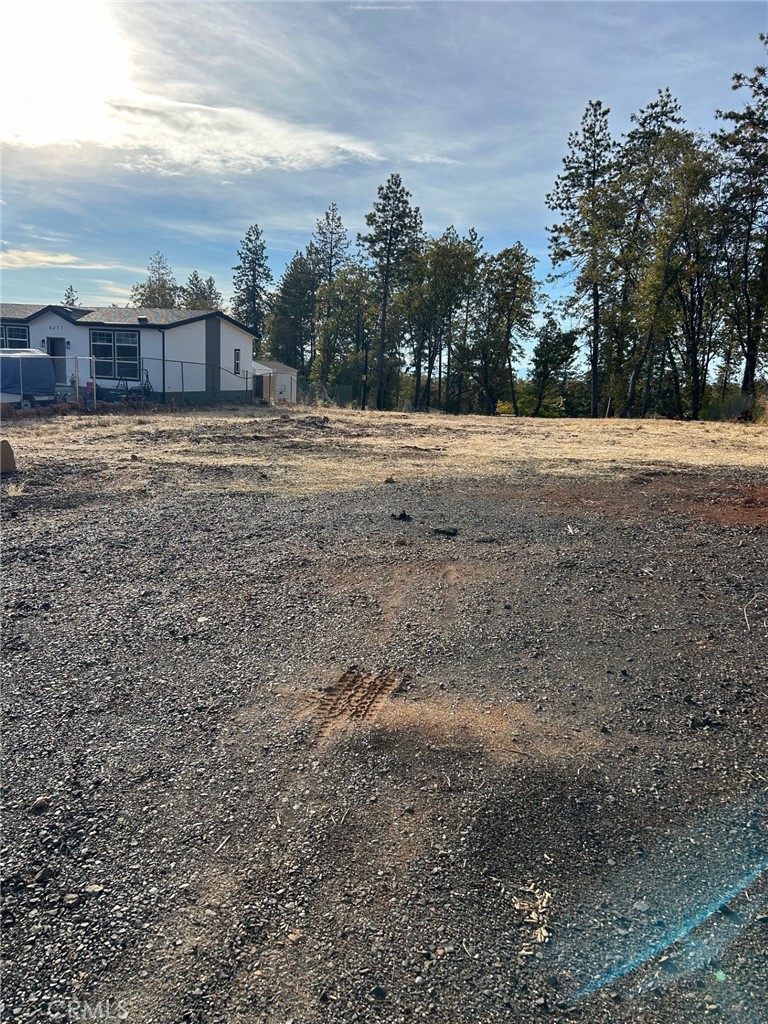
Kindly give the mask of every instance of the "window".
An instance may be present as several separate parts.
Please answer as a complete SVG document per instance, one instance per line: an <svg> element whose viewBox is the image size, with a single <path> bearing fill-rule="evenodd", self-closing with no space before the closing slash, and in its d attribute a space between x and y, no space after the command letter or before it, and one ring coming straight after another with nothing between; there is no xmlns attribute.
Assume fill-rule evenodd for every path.
<svg viewBox="0 0 768 1024"><path fill-rule="evenodd" d="M18 326L0 325L0 347L5 348L29 348L29 328L26 326Z"/></svg>
<svg viewBox="0 0 768 1024"><path fill-rule="evenodd" d="M94 329L90 331L91 354L95 361L95 373L97 378L139 380L139 331Z"/></svg>
<svg viewBox="0 0 768 1024"><path fill-rule="evenodd" d="M234 375L240 375L240 364L241 350L237 347L234 351Z"/></svg>

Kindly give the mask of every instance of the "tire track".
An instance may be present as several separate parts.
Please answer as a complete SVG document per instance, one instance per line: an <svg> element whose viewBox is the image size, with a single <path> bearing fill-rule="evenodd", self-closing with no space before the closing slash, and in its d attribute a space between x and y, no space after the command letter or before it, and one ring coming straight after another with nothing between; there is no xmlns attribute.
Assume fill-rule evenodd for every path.
<svg viewBox="0 0 768 1024"><path fill-rule="evenodd" d="M368 672L355 665L349 667L335 683L316 698L312 714L317 721L314 737L316 743L323 743L334 730L347 726L372 721L381 706L403 683L402 676L390 669L374 672Z"/></svg>

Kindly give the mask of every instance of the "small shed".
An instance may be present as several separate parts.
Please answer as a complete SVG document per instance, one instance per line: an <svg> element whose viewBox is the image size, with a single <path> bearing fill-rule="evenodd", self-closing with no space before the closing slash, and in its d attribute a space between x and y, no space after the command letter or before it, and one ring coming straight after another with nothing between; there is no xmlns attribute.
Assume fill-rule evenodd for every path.
<svg viewBox="0 0 768 1024"><path fill-rule="evenodd" d="M297 400L297 370L281 362L273 360L260 359L253 362L254 386L255 397L272 402L280 402L295 404Z"/></svg>

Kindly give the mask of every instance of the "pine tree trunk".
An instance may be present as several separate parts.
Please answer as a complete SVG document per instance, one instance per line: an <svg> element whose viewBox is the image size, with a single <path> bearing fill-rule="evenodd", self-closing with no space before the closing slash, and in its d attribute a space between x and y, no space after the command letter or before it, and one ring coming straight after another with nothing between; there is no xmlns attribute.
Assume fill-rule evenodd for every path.
<svg viewBox="0 0 768 1024"><path fill-rule="evenodd" d="M657 390L654 408L658 409L662 397L664 385L664 375L666 367L666 360L667 356L666 347L662 347L658 375L658 379Z"/></svg>
<svg viewBox="0 0 768 1024"><path fill-rule="evenodd" d="M434 364L432 360L428 359L427 373L424 387L423 400L422 405L424 410L428 411L431 405L431 387Z"/></svg>
<svg viewBox="0 0 768 1024"><path fill-rule="evenodd" d="M700 369L697 354L693 353L691 360L691 419L695 421L699 420L699 414L701 402L701 386Z"/></svg>
<svg viewBox="0 0 768 1024"><path fill-rule="evenodd" d="M677 413L680 419L684 417L680 379L678 370L671 347L669 337L666 340L666 348L670 363L673 380Z"/></svg>
<svg viewBox="0 0 768 1024"><path fill-rule="evenodd" d="M648 411L650 400L655 349L655 345L652 345L649 353L645 383L644 388L641 415L644 419Z"/></svg>
<svg viewBox="0 0 768 1024"><path fill-rule="evenodd" d="M366 410L367 406L369 386L369 341L366 335L364 353L364 370L362 383L361 400L361 409Z"/></svg>
<svg viewBox="0 0 768 1024"><path fill-rule="evenodd" d="M511 355L508 355L508 368L510 383L511 398L515 417L519 417L519 412L516 392L515 377L512 366Z"/></svg>
<svg viewBox="0 0 768 1024"><path fill-rule="evenodd" d="M741 388L742 395L754 397L756 393L756 386L755 381L757 362L757 347L751 344L745 347L745 362Z"/></svg>
<svg viewBox="0 0 768 1024"><path fill-rule="evenodd" d="M386 334L386 320L389 295L389 285L390 269L387 263L384 273L381 318L381 330L379 342L377 373L376 407L380 412L384 407L384 365Z"/></svg>
<svg viewBox="0 0 768 1024"><path fill-rule="evenodd" d="M447 343L447 359L446 374L445 397L445 408L446 412L450 412L450 389L451 367L451 324L449 319Z"/></svg>
<svg viewBox="0 0 768 1024"><path fill-rule="evenodd" d="M592 286L592 298L593 318L590 360L591 370L591 417L597 417L598 415L600 393L598 377L600 332L600 303L598 286L595 282Z"/></svg>
<svg viewBox="0 0 768 1024"><path fill-rule="evenodd" d="M422 365L421 350L419 346L415 367L415 381L414 404L414 409L418 410L419 406L421 387L421 377Z"/></svg>
<svg viewBox="0 0 768 1024"><path fill-rule="evenodd" d="M637 384L639 377L646 359L653 345L654 331L652 328L648 334L644 348L638 361L631 373L628 385L627 399L623 410L621 414L621 418L628 418L631 414L634 403Z"/></svg>

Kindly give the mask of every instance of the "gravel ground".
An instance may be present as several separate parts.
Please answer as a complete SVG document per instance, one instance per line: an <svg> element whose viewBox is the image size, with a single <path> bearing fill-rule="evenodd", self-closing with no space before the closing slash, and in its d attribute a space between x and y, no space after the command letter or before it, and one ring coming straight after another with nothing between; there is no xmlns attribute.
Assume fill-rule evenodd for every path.
<svg viewBox="0 0 768 1024"><path fill-rule="evenodd" d="M705 1020L765 1024L768 995L766 772L768 593L768 503L764 477L734 472L657 472L562 478L513 469L501 479L375 483L363 490L299 497L173 489L129 496L95 491L84 472L62 493L53 464L40 486L6 500L4 555L4 1018L22 1021L73 1020L90 1015L157 1024L236 1022L564 1021L673 1024Z"/></svg>

